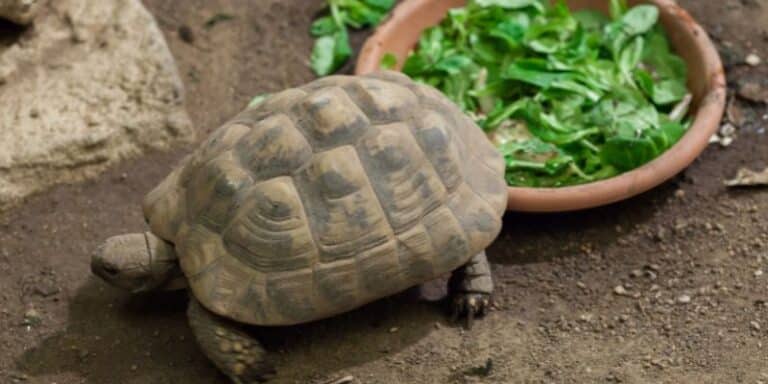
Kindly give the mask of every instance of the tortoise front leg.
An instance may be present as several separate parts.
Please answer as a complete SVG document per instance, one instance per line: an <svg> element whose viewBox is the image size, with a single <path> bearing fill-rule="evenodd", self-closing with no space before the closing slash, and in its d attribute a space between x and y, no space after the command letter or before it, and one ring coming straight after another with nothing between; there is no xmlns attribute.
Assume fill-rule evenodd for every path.
<svg viewBox="0 0 768 384"><path fill-rule="evenodd" d="M217 315L204 308L193 296L188 307L188 317L191 328L199 345L206 356L226 375L236 384L252 384L264 382L273 376L275 372L274 368L265 359L266 352L258 341L243 330L241 325Z"/></svg>
<svg viewBox="0 0 768 384"><path fill-rule="evenodd" d="M466 316L467 327L471 329L475 316L483 316L487 311L490 304L490 296L494 288L489 264L485 252L481 252L473 257L464 265L458 269L454 270L449 280L448 288L451 299L452 318L455 320L461 315Z"/></svg>

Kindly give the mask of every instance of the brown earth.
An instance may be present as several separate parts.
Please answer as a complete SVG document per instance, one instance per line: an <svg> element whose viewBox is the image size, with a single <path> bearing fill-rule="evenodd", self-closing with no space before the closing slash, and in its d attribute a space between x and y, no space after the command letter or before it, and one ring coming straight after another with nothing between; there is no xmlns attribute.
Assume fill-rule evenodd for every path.
<svg viewBox="0 0 768 384"><path fill-rule="evenodd" d="M626 202L584 212L554 215L506 215L504 232L489 251L497 284L497 309L468 332L445 321L439 283L387 299L339 317L304 326L259 330L277 360L281 383L321 383L350 374L359 383L768 383L768 189L728 190L721 183L744 165L758 170L768 165L765 105L738 102L746 120L731 147L711 146L686 172L661 187ZM0 383L227 383L197 350L185 321L183 293L130 297L91 278L88 263L90 251L107 236L144 228L139 206L142 196L166 174L187 148L172 154L154 154L123 164L91 182L58 188L35 197L2 217L0 240ZM252 95L302 83L313 78L306 64L312 42L305 32L321 1L291 0L194 0L180 1L146 0L147 7L157 16L178 61L187 86L189 111L200 131L207 133L241 109ZM719 41L729 68L730 84L768 76L766 64L751 68L741 63L750 51L768 60L768 0L681 1ZM206 29L204 23L219 12L235 16Z"/></svg>

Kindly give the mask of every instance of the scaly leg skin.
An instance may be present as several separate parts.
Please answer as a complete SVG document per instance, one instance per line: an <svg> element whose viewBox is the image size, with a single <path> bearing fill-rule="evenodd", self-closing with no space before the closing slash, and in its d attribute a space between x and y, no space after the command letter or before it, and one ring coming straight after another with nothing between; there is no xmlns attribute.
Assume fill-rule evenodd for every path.
<svg viewBox="0 0 768 384"><path fill-rule="evenodd" d="M204 308L195 298L191 298L188 310L188 316L191 328L199 345L206 356L226 375L236 384L250 384L261 383L268 380L275 374L275 370L265 359L266 353L259 342L243 330L241 325L217 315Z"/></svg>
<svg viewBox="0 0 768 384"><path fill-rule="evenodd" d="M484 315L490 306L490 297L494 287L490 270L490 266L484 251L473 257L463 266L453 271L448 286L451 299L452 320L457 320L459 316L466 316L466 327L471 329L475 317Z"/></svg>

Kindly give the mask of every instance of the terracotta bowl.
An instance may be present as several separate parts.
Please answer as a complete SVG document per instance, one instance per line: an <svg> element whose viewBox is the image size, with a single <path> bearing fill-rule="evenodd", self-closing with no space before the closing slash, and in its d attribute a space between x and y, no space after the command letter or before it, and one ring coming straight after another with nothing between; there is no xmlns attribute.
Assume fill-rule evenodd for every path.
<svg viewBox="0 0 768 384"><path fill-rule="evenodd" d="M672 0L629 1L631 3L653 3L660 8L660 19L675 50L688 63L688 87L694 97L691 112L695 119L689 130L678 143L654 160L639 168L611 178L582 185L557 188L538 188L510 187L508 195L508 209L518 211L543 212L569 211L594 207L619 201L647 191L677 174L691 163L707 147L709 138L717 131L724 108L726 96L724 72L718 53L706 33L689 14ZM378 70L382 56L387 53L393 53L401 64L417 43L419 36L423 30L440 22L450 8L462 6L466 2L459 0L405 0L396 7L388 20L382 24L365 44L357 62L356 73L363 74ZM567 2L572 9L596 9L607 13L608 0L571 0Z"/></svg>

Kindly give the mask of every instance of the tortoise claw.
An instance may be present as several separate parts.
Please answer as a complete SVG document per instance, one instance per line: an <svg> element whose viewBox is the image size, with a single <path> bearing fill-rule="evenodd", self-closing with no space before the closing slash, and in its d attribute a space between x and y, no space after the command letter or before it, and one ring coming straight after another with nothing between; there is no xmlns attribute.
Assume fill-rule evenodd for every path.
<svg viewBox="0 0 768 384"><path fill-rule="evenodd" d="M457 322L460 316L465 316L465 325L467 329L471 329L474 324L475 318L484 316L490 306L490 295L486 293L458 293L453 298L451 306L451 322Z"/></svg>

